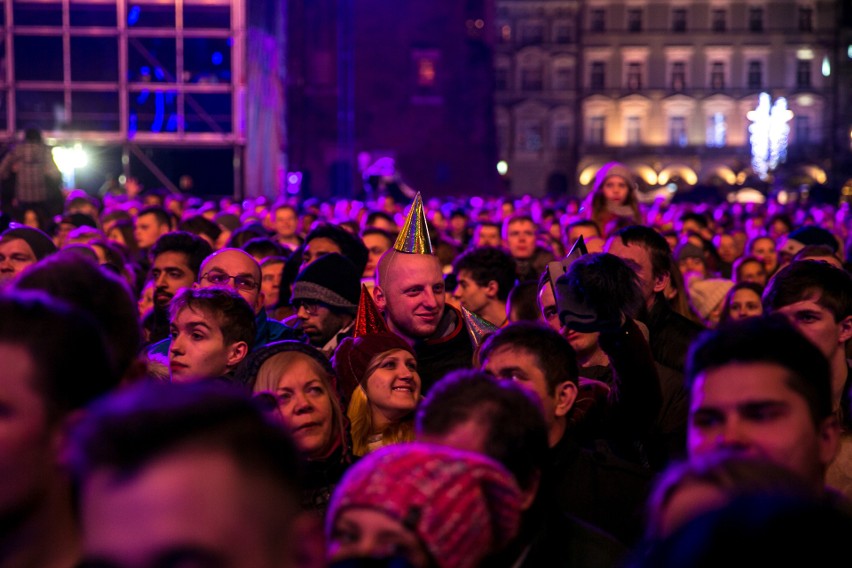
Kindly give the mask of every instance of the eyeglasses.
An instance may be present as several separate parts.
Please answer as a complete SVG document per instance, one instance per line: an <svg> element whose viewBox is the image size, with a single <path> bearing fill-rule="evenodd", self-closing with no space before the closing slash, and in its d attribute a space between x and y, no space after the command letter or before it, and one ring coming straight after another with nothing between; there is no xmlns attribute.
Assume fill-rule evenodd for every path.
<svg viewBox="0 0 852 568"><path fill-rule="evenodd" d="M296 312L299 312L300 308L304 308L307 314L311 316L317 315L321 302L312 301L298 300L291 303Z"/></svg>
<svg viewBox="0 0 852 568"><path fill-rule="evenodd" d="M228 286L232 278L234 281L234 287L240 290L247 291L251 291L260 288L260 284L250 277L240 276L232 276L224 272L212 271L206 273L201 276L201 280L206 280L214 285L223 286Z"/></svg>

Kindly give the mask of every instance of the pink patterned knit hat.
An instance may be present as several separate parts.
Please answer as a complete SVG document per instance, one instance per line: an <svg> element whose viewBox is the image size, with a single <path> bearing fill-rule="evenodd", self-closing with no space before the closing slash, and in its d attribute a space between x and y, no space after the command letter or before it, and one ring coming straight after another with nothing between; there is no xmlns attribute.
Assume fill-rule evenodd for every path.
<svg viewBox="0 0 852 568"><path fill-rule="evenodd" d="M349 469L335 490L326 517L326 534L330 536L336 517L349 508L365 508L378 511L399 522L416 535L440 568L474 568L488 554L500 549L518 533L521 511L521 495L513 476L498 463L486 456L442 446L422 443L403 443L383 447L365 456Z"/></svg>

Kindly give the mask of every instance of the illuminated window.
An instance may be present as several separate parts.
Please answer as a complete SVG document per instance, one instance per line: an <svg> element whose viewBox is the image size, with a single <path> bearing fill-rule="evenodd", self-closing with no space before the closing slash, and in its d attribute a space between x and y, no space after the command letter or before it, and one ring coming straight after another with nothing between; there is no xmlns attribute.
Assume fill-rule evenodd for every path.
<svg viewBox="0 0 852 568"><path fill-rule="evenodd" d="M417 63L417 84L422 87L431 87L435 85L436 72L434 59L429 58L420 58Z"/></svg>
<svg viewBox="0 0 852 568"><path fill-rule="evenodd" d="M671 88L675 91L681 91L686 88L686 64L682 61L672 62L671 73Z"/></svg>
<svg viewBox="0 0 852 568"><path fill-rule="evenodd" d="M626 120L626 136L627 144L631 146L638 146L641 142L641 124L640 117L636 116L628 116Z"/></svg>
<svg viewBox="0 0 852 568"><path fill-rule="evenodd" d="M590 145L600 146L604 144L605 120L605 116L592 116L589 120L589 136L588 141Z"/></svg>
<svg viewBox="0 0 852 568"><path fill-rule="evenodd" d="M708 117L708 121L706 137L706 145L709 147L713 147L720 148L725 147L727 139L727 126L724 114L720 113L714 113Z"/></svg>
<svg viewBox="0 0 852 568"><path fill-rule="evenodd" d="M686 118L682 116L674 116L669 118L669 143L674 146L685 147L687 144Z"/></svg>

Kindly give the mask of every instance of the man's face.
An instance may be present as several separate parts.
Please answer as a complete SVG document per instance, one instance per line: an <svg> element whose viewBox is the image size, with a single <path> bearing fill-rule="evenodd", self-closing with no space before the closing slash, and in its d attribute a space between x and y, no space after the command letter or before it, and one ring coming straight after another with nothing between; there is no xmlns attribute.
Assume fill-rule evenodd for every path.
<svg viewBox="0 0 852 568"><path fill-rule="evenodd" d="M512 380L536 396L542 404L545 419L549 427L556 421L556 403L553 391L549 388L546 378L536 357L526 349L516 348L510 345L505 345L491 352L481 365L483 370L502 380Z"/></svg>
<svg viewBox="0 0 852 568"><path fill-rule="evenodd" d="M294 305L298 305L296 313L303 331L308 337L311 344L316 347L322 347L329 341L344 327L352 321L352 316L337 312L321 302L310 300L302 302L295 300Z"/></svg>
<svg viewBox="0 0 852 568"><path fill-rule="evenodd" d="M806 400L787 384L789 371L774 363L753 362L727 364L705 371L698 375L691 389L688 424L688 452L693 456L708 453L722 446L765 458L784 466L821 486L825 467L834 458L838 445L837 425L818 428L813 424Z"/></svg>
<svg viewBox="0 0 852 568"><path fill-rule="evenodd" d="M492 299L489 295L488 287L479 286L472 278L470 271L466 270L461 270L457 277L458 284L452 294L454 299L462 306L468 310L478 315L482 315L484 310L488 305Z"/></svg>
<svg viewBox="0 0 852 568"><path fill-rule="evenodd" d="M736 243L734 239L731 235L723 234L717 237L716 242L717 251L720 257L724 262L731 263L738 257L738 252Z"/></svg>
<svg viewBox="0 0 852 568"><path fill-rule="evenodd" d="M160 225L155 214L145 214L140 216L136 219L134 235L140 248L148 248L152 246L160 236L168 231L168 225Z"/></svg>
<svg viewBox="0 0 852 568"><path fill-rule="evenodd" d="M433 255L397 253L390 261L383 285L374 287L374 295L378 309L385 312L389 329L408 338L426 338L434 334L440 321L445 305L444 282L439 259Z"/></svg>
<svg viewBox="0 0 852 568"><path fill-rule="evenodd" d="M217 286L203 275L210 273L235 277L239 277L247 284L243 286L238 285L235 279L231 278L226 285L239 293L249 304L257 314L264 306L265 298L261 290L262 273L259 265L255 259L240 249L223 249L210 256L203 262L199 272L198 286L203 288Z"/></svg>
<svg viewBox="0 0 852 568"><path fill-rule="evenodd" d="M361 277L368 278L373 278L375 273L375 269L379 260L384 253L391 248L393 244L387 238L380 234L373 233L364 235L362 239L368 251L368 261L364 271Z"/></svg>
<svg viewBox="0 0 852 568"><path fill-rule="evenodd" d="M22 522L38 509L48 493L49 483L57 471L56 443L59 435L58 428L50 425L43 399L33 388L35 363L29 352L19 345L0 342L0 359L3 363L3 371L0 375L0 481L0 520L5 528L10 523Z"/></svg>
<svg viewBox="0 0 852 568"><path fill-rule="evenodd" d="M25 240L16 238L4 241L0 241L0 285L3 285L18 276L27 267L36 263L37 259L33 251Z"/></svg>
<svg viewBox="0 0 852 568"><path fill-rule="evenodd" d="M531 257L535 249L535 240L536 228L533 222L526 220L518 220L507 225L505 239L511 255L517 259L527 259Z"/></svg>
<svg viewBox="0 0 852 568"><path fill-rule="evenodd" d="M213 314L203 311L184 308L176 314L170 323L169 369L172 382L189 382L204 378L221 376L238 361L233 345L226 345L220 324Z"/></svg>
<svg viewBox="0 0 852 568"><path fill-rule="evenodd" d="M474 232L473 241L474 247L487 246L500 247L502 244L502 240L499 227L488 225L477 226Z"/></svg>
<svg viewBox="0 0 852 568"><path fill-rule="evenodd" d="M160 309L166 309L174 295L182 288L191 286L197 277L188 265L188 259L185 253L173 251L168 251L158 255L154 260L151 273L154 284L154 303Z"/></svg>
<svg viewBox="0 0 852 568"><path fill-rule="evenodd" d="M282 208L275 211L274 218L274 226L277 234L283 237L292 237L295 233L298 227L298 217L292 209L286 208Z"/></svg>
<svg viewBox="0 0 852 568"><path fill-rule="evenodd" d="M831 311L818 304L819 296L811 296L813 297L778 308L776 312L784 315L800 333L809 339L831 361L837 352L845 350L844 344L852 337L852 317L848 317L838 323Z"/></svg>
<svg viewBox="0 0 852 568"><path fill-rule="evenodd" d="M332 253L342 253L341 248L336 242L328 238L323 237L319 237L313 239L306 244L303 251L303 258L300 270L304 269L306 266L321 256Z"/></svg>
<svg viewBox="0 0 852 568"><path fill-rule="evenodd" d="M261 267L262 275L262 285L261 290L265 298L265 306L270 309L274 308L277 304L279 299L281 277L284 267L284 263L270 263Z"/></svg>
<svg viewBox="0 0 852 568"><path fill-rule="evenodd" d="M292 566L288 526L280 527L282 539L275 539L275 550L269 535L272 529L264 525L266 515L253 514L264 509L252 485L255 480L243 473L229 457L214 451L175 451L145 465L137 474L122 478L106 470L97 471L83 482L81 500L84 558L96 565L147 568L162 566L219 566L233 568L271 568ZM199 483L199 473L203 471L203 483Z"/></svg>
<svg viewBox="0 0 852 568"><path fill-rule="evenodd" d="M644 298L649 308L653 305L655 294L660 291L664 290L668 282L668 275L654 277L650 254L646 248L637 244L624 244L620 238L614 237L607 241L606 251L624 260L637 274Z"/></svg>

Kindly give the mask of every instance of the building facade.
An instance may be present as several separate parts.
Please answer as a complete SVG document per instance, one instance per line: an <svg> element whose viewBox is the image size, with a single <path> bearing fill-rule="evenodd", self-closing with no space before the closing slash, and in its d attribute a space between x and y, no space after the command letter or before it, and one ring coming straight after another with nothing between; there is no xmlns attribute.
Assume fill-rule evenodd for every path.
<svg viewBox="0 0 852 568"><path fill-rule="evenodd" d="M594 0L550 2L543 1L497 0L497 116L501 157L508 162L513 191L540 194L552 189L547 182L560 173L568 176L568 190L584 195L600 166L613 159L625 162L638 173L647 189L674 184L684 187L699 184L735 187L762 174L752 163L751 145L766 145L770 171L763 181L789 185L827 182L834 163L850 151L835 135L838 128L848 136L841 113L839 63L845 65L846 53L840 51L841 2L817 0L668 0ZM767 93L769 106L788 121L759 121L761 93Z"/></svg>

